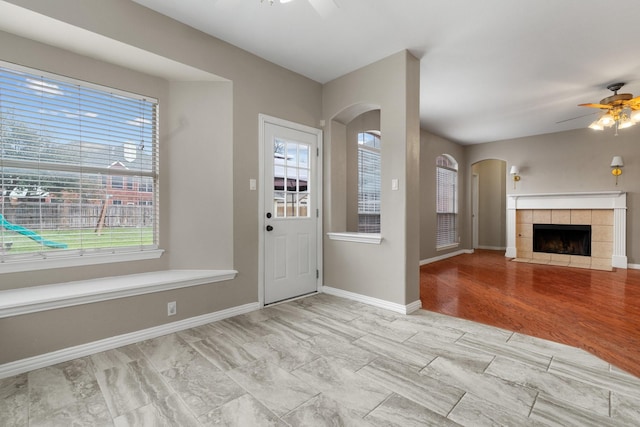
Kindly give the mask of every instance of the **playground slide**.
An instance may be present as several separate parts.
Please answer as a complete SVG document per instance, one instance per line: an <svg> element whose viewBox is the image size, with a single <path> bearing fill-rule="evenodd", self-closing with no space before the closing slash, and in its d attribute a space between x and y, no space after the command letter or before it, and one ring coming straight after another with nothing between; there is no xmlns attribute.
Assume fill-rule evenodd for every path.
<svg viewBox="0 0 640 427"><path fill-rule="evenodd" d="M45 239L34 231L28 229L18 225L13 224L6 220L2 214L0 214L0 226L1 226L8 230L16 232L25 236L35 241L44 245L52 248L56 248L65 249L68 245L64 243L55 242Z"/></svg>

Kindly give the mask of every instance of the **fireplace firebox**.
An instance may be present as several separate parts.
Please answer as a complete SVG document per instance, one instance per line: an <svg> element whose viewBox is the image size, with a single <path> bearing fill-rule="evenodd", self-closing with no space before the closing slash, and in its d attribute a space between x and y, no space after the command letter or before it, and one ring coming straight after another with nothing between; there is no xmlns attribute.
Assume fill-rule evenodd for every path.
<svg viewBox="0 0 640 427"><path fill-rule="evenodd" d="M585 256L591 256L591 225L570 225L548 224L533 224L533 252L539 252Z"/></svg>

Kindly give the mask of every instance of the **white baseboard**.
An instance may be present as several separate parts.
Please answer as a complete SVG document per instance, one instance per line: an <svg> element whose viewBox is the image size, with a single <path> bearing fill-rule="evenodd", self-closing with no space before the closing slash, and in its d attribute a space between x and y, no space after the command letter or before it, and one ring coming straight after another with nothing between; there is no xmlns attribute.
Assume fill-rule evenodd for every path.
<svg viewBox="0 0 640 427"><path fill-rule="evenodd" d="M629 268L627 256L613 255L612 258L612 267L621 268L625 269Z"/></svg>
<svg viewBox="0 0 640 427"><path fill-rule="evenodd" d="M506 247L490 246L478 246L478 249L502 251L506 251Z"/></svg>
<svg viewBox="0 0 640 427"><path fill-rule="evenodd" d="M406 307L404 315L405 314L410 314L422 308L422 304L420 300L418 300L405 306Z"/></svg>
<svg viewBox="0 0 640 427"><path fill-rule="evenodd" d="M640 264L628 264L627 267L629 269L639 269L640 271Z"/></svg>
<svg viewBox="0 0 640 427"><path fill-rule="evenodd" d="M464 249L441 255L436 257L425 259L420 261L420 266L443 260L449 258L457 256L463 254L470 254L474 253L474 249Z"/></svg>
<svg viewBox="0 0 640 427"><path fill-rule="evenodd" d="M353 300L402 314L409 314L416 310L421 308L421 301L419 300L413 302L407 305L403 305L372 297L343 290L336 288L326 286L322 286L321 292L328 294Z"/></svg>
<svg viewBox="0 0 640 427"><path fill-rule="evenodd" d="M150 328L71 347L40 355L0 365L0 379L16 375L33 370L49 366L104 351L113 349L145 340L150 339L202 325L260 309L260 304L256 302L239 306L158 326Z"/></svg>

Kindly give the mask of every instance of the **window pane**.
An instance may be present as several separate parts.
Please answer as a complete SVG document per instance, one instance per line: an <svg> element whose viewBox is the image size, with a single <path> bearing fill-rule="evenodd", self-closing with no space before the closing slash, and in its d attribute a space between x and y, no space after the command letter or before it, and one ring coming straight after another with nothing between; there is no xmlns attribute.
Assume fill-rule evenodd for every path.
<svg viewBox="0 0 640 427"><path fill-rule="evenodd" d="M286 207L286 216L289 217L297 217L297 213L296 194L292 193L287 193L286 202L287 200Z"/></svg>
<svg viewBox="0 0 640 427"><path fill-rule="evenodd" d="M436 202L437 222L436 247L452 245L457 243L457 176L457 164L452 157L443 155L436 158L436 182L437 198Z"/></svg>
<svg viewBox="0 0 640 427"><path fill-rule="evenodd" d="M309 164L309 147L305 145L301 145L297 148L299 149L298 154L299 167L305 169L309 169L310 165Z"/></svg>
<svg viewBox="0 0 640 427"><path fill-rule="evenodd" d="M310 147L306 144L276 139L274 143L274 210L276 218L287 218L306 217L310 216L308 188L309 184L309 159Z"/></svg>
<svg viewBox="0 0 640 427"><path fill-rule="evenodd" d="M274 216L277 218L284 218L285 216L285 193L281 192L274 192Z"/></svg>
<svg viewBox="0 0 640 427"><path fill-rule="evenodd" d="M154 192L158 169L156 102L119 91L23 68L11 69L0 67L0 249L0 259L6 261L17 255L30 253L42 259L45 251L73 251L77 254L89 251L110 250L115 248L134 247L138 250L157 245L157 196Z"/></svg>
<svg viewBox="0 0 640 427"><path fill-rule="evenodd" d="M380 208L381 186L381 169L380 140L379 136L368 132L363 132L358 134L358 212L359 224L358 228L359 232L380 233Z"/></svg>
<svg viewBox="0 0 640 427"><path fill-rule="evenodd" d="M299 194L297 195L298 207L298 216L301 217L308 217L309 215L309 195L307 194Z"/></svg>

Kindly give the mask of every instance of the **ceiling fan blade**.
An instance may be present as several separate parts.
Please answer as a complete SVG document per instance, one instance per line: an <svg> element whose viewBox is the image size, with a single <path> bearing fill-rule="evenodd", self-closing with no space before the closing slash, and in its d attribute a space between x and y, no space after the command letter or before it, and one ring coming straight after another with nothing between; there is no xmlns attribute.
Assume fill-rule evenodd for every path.
<svg viewBox="0 0 640 427"><path fill-rule="evenodd" d="M594 108L605 109L609 109L612 107L609 105L601 104L587 103L585 104L580 104L577 106L589 107Z"/></svg>
<svg viewBox="0 0 640 427"><path fill-rule="evenodd" d="M340 7L336 1L337 0L308 0L309 2L320 16L324 18L328 16Z"/></svg>
<svg viewBox="0 0 640 427"><path fill-rule="evenodd" d="M584 117L590 116L596 114L596 112L592 112L587 114L586 114L571 118L555 122L557 124L559 124L574 120Z"/></svg>
<svg viewBox="0 0 640 427"><path fill-rule="evenodd" d="M638 96L627 101L627 105L628 104L634 108L640 108L640 96Z"/></svg>

